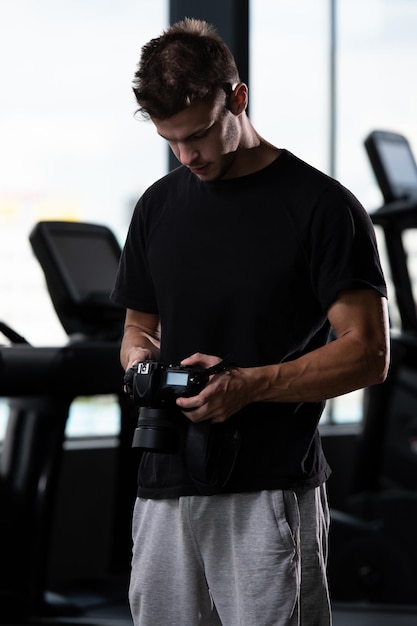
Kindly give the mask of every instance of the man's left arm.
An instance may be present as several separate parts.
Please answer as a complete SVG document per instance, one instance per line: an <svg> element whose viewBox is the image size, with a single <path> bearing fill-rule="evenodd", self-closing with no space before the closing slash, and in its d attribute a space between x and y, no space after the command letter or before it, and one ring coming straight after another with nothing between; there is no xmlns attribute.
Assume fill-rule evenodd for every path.
<svg viewBox="0 0 417 626"><path fill-rule="evenodd" d="M195 398L180 398L177 402L182 409L193 409L186 414L193 421L211 420L215 422L222 422L248 404L256 402L315 402L342 395L355 390L383 382L386 377L389 365L389 325L386 299L372 289L343 291L329 309L328 318L336 337L333 341L292 361L254 368L234 368L226 372L213 376L206 388ZM215 363L215 357L198 354L182 361L186 365L199 365L207 367Z"/></svg>

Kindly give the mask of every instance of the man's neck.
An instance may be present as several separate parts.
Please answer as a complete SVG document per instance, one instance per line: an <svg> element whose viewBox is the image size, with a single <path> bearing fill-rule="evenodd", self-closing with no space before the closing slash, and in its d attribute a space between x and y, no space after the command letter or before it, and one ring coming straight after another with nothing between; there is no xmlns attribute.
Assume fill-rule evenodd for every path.
<svg viewBox="0 0 417 626"><path fill-rule="evenodd" d="M225 178L235 178L248 175L254 173L263 169L269 165L281 154L282 150L274 146L259 136L251 125L252 132L242 138L242 142L237 151L233 165L230 169Z"/></svg>

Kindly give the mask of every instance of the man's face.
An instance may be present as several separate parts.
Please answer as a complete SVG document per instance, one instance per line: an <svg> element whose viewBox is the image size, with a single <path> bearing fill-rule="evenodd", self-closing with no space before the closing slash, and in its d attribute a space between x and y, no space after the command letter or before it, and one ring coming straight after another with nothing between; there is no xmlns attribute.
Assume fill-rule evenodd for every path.
<svg viewBox="0 0 417 626"><path fill-rule="evenodd" d="M233 171L233 166L240 139L240 128L237 116L225 108L224 101L213 104L202 102L195 103L170 118L163 120L153 119L158 134L167 140L173 152L180 162L201 180L206 182L235 176L237 173Z"/></svg>

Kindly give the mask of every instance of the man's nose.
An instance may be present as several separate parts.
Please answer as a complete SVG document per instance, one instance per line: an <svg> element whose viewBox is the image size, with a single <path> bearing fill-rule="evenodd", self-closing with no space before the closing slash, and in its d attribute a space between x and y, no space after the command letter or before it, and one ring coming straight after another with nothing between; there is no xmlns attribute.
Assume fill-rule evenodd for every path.
<svg viewBox="0 0 417 626"><path fill-rule="evenodd" d="M191 165L196 162L197 162L198 158L198 151L192 146L184 144L178 146L178 158L183 165L187 166Z"/></svg>

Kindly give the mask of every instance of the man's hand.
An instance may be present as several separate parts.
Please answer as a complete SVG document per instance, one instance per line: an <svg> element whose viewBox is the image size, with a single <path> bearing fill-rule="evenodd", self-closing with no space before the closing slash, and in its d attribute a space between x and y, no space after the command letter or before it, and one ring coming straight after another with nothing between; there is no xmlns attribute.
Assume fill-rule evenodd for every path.
<svg viewBox="0 0 417 626"><path fill-rule="evenodd" d="M241 368L233 367L217 374L212 375L206 387L196 396L188 398L178 398L176 402L190 420L196 422L210 420L214 423L222 423L249 403L249 368ZM197 353L181 361L181 365L208 368L220 363L222 359L215 356Z"/></svg>
<svg viewBox="0 0 417 626"><path fill-rule="evenodd" d="M128 369L141 362L149 360L152 360L152 351L146 348L136 347L132 347L128 354L128 363L126 369Z"/></svg>

